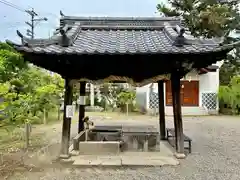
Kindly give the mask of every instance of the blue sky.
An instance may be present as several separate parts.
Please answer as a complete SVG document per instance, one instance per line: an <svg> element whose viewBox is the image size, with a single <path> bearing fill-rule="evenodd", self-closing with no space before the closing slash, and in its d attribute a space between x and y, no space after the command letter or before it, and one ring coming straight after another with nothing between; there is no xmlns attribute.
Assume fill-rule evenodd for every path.
<svg viewBox="0 0 240 180"><path fill-rule="evenodd" d="M155 13L156 11L156 5L161 2L164 2L164 0L0 0L1 1L7 1L16 5L22 9L28 9L33 7L37 13L39 13L40 17L46 17L50 20L46 22L41 22L37 27L35 32L37 37L49 37L49 35L58 24L59 14L60 9L67 15L92 16L159 16ZM0 19L1 17L0 26L0 41L4 41L5 39L9 39L15 41L20 41L16 34L17 29L25 35L27 27L24 22L30 20L30 17L25 13L17 10L11 7L6 6L0 2Z"/></svg>

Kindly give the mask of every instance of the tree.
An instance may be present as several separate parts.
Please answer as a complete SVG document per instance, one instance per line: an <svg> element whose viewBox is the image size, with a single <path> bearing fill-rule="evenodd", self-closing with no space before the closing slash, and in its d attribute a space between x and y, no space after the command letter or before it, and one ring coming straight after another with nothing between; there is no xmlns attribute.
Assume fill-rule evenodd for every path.
<svg viewBox="0 0 240 180"><path fill-rule="evenodd" d="M157 10L162 13L166 16L181 16L184 20L184 22L188 28L192 35L196 36L213 37L219 36L220 37L224 36L227 37L231 31L236 29L240 27L240 18L238 10L238 1L212 0L169 0L170 8L165 4L157 4Z"/></svg>
<svg viewBox="0 0 240 180"><path fill-rule="evenodd" d="M227 58L224 63L220 69L220 85L225 85L225 86L229 84L231 80L231 78L235 76L240 75L240 48L236 48L231 54L230 52Z"/></svg>
<svg viewBox="0 0 240 180"><path fill-rule="evenodd" d="M59 104L60 97L63 93L63 89L64 85L63 79L58 75L54 75L52 76L47 72L42 69L35 66L27 64L19 53L15 52L11 47L4 43L0 43L0 97L1 101L0 103L0 107L3 113L0 115L4 116L1 118L5 124L21 124L27 121L32 121L41 118L41 114L45 114L45 109L47 112L56 108Z"/></svg>
<svg viewBox="0 0 240 180"><path fill-rule="evenodd" d="M191 34L195 36L208 37L224 37L225 42L232 42L238 40L237 38L233 38L229 36L230 32L240 29L240 22L239 5L238 1L230 0L231 1L225 0L169 0L169 7L165 4L157 4L157 10L162 13L166 16L178 16L182 17L185 24L191 33ZM240 49L236 48L234 52L227 57L227 59L223 65L220 70L220 83L224 85L228 85L232 77L240 73Z"/></svg>
<svg viewBox="0 0 240 180"><path fill-rule="evenodd" d="M117 104L119 108L120 106L120 110L123 112L126 112L127 111L127 107L128 107L128 111L133 111L134 109L134 102L136 99L136 92L134 91L132 91L125 89L124 90L120 92L117 96Z"/></svg>
<svg viewBox="0 0 240 180"><path fill-rule="evenodd" d="M10 80L16 77L20 71L21 72L25 67L26 69L26 64L20 54L19 54L13 50L10 46L5 43L1 43L0 41L0 82L2 82L2 83Z"/></svg>

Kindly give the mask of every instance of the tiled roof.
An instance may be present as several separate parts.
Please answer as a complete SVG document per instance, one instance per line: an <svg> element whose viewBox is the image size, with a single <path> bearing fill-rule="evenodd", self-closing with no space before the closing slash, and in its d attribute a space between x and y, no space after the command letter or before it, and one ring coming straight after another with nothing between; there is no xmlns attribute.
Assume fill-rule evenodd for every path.
<svg viewBox="0 0 240 180"><path fill-rule="evenodd" d="M229 46L220 46L221 40L219 39L196 39L186 32L182 35L181 21L177 18L123 18L119 17L117 18L101 17L103 18L95 17L75 17L63 16L60 21L60 28L56 31L54 36L49 39L36 39L32 40L23 36L18 32L19 35L22 39L22 45L15 45L16 50L34 53L61 54L142 54L140 53L147 54L187 54L191 53L195 54L212 52L216 51L220 51L225 48L229 48Z"/></svg>

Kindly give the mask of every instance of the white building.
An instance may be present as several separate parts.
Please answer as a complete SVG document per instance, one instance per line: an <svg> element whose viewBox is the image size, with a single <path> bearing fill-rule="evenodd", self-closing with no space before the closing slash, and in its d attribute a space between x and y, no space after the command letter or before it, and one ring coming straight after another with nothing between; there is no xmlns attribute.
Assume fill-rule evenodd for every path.
<svg viewBox="0 0 240 180"><path fill-rule="evenodd" d="M182 111L182 115L200 115L217 114L219 109L217 96L219 85L219 68L222 64L222 62L218 62L218 63L211 67L215 67L210 70L202 69L201 73L194 71L187 74L181 81L181 91ZM143 111L150 113L154 113L158 112L158 87L157 83L153 83L136 89L136 102L139 108ZM173 115L172 100L171 85L170 81L164 82L164 97L165 115Z"/></svg>

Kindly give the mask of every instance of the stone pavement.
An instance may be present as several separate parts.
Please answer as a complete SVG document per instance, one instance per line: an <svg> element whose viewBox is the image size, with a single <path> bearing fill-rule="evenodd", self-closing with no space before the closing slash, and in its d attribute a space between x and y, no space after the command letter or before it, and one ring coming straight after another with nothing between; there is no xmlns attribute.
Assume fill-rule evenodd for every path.
<svg viewBox="0 0 240 180"><path fill-rule="evenodd" d="M44 164L39 171L33 170L30 172L17 172L8 180L41 180L54 180L52 179L63 180L69 179L76 180L124 180L170 180L174 179L179 180L240 180L240 120L240 116L208 116L202 117L183 117L184 123L184 133L193 139L192 146L192 153L187 156L185 160L179 160L181 165L173 166L162 166L164 167L155 166L143 167L145 166L133 167L108 167L110 168L98 166L92 167L91 166L82 168L66 164L66 166L52 164L52 168L47 166L44 160ZM119 124L130 125L139 124L144 125L154 125L158 128L159 126L157 116L155 119L139 120L107 120L96 120L96 124L101 125L111 124L115 125ZM173 127L173 118L167 116L166 123L168 124L165 126L169 128ZM172 158L172 153L168 155ZM55 137L55 139L60 139L59 137ZM76 129L75 133L77 133L77 126ZM55 153L59 148L54 151Z"/></svg>

